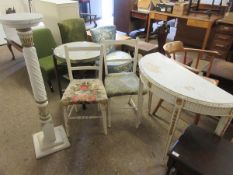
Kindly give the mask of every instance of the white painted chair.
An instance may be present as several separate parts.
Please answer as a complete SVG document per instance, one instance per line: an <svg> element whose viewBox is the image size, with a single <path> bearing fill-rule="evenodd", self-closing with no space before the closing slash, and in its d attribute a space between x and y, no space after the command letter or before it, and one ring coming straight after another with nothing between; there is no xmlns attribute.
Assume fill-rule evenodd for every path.
<svg viewBox="0 0 233 175"><path fill-rule="evenodd" d="M69 119L91 119L102 118L103 127L105 136L107 133L107 95L102 81L103 59L103 46L83 47L69 47L65 46L65 53L70 83L66 89L61 100L64 107L64 118L65 128L68 136L70 135L69 130ZM99 61L99 65L89 66L72 66L70 58L72 52L81 52L100 52ZM78 113L77 108L77 104L93 104L91 103L97 104L101 111L102 115L98 116L81 116L75 115L72 113ZM77 71L78 70L94 70L98 71L98 78L94 79L74 79L73 75L73 71Z"/></svg>
<svg viewBox="0 0 233 175"><path fill-rule="evenodd" d="M133 39L131 40L106 40L102 42L104 46L104 56L105 74L105 78L104 82L106 91L108 96L108 127L111 127L111 107L110 109L111 98L118 96L130 95L128 103L132 106L130 107L137 111L137 107L132 99L132 95L136 95L138 94L139 84L139 79L137 75L136 74L136 70L138 59L138 39ZM121 58L123 59L116 58L118 59L108 59L107 52L108 54L107 49L112 45L123 45L130 46L134 48L134 56L133 58L131 57L127 59L123 57ZM109 73L108 68L108 66L107 66L109 62L126 62L130 63L131 62L133 63L133 67L131 71L129 72ZM140 122L139 118L137 118L136 127L138 127Z"/></svg>

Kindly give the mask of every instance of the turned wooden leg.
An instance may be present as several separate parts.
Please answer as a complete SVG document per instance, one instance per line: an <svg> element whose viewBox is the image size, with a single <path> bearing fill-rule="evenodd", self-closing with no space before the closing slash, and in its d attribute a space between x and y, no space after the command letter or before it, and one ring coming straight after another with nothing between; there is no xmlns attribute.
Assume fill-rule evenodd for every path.
<svg viewBox="0 0 233 175"><path fill-rule="evenodd" d="M200 114L196 114L194 121L194 124L197 125L198 125L199 121L200 121L200 117L201 115Z"/></svg>
<svg viewBox="0 0 233 175"><path fill-rule="evenodd" d="M12 55L12 60L15 60L15 56L12 48L12 43L11 45L8 41L7 43L7 46Z"/></svg>
<svg viewBox="0 0 233 175"><path fill-rule="evenodd" d="M152 114L152 115L156 115L157 112L163 101L163 99L160 99L155 108Z"/></svg>

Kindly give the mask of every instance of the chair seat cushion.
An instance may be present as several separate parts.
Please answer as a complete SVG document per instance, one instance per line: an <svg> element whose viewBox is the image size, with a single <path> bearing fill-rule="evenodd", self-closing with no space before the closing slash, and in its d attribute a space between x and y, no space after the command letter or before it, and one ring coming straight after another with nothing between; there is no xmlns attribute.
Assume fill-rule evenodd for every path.
<svg viewBox="0 0 233 175"><path fill-rule="evenodd" d="M121 51L114 51L110 53L106 56L106 60L109 61L113 61L115 62L107 62L108 68L109 73L113 73L126 72L130 72L132 69L132 59L131 55L125 52ZM127 61L114 61L114 60L118 60L119 59L124 59Z"/></svg>
<svg viewBox="0 0 233 175"><path fill-rule="evenodd" d="M61 100L61 103L66 106L69 105L83 103L90 103L101 102L107 100L107 95L103 84L101 80L97 79L78 79L80 80L75 80L71 81L71 82L66 89Z"/></svg>
<svg viewBox="0 0 233 175"><path fill-rule="evenodd" d="M135 73L131 72L124 72L120 73L116 73L110 74L105 77L105 87L108 97L118 96L125 95L134 95L138 94L139 84L139 79ZM148 92L147 91L144 87L143 92L144 93Z"/></svg>
<svg viewBox="0 0 233 175"><path fill-rule="evenodd" d="M53 60L52 55L50 55L45 57L39 58L39 62L41 69L45 70L46 72L49 71L54 70L54 64Z"/></svg>

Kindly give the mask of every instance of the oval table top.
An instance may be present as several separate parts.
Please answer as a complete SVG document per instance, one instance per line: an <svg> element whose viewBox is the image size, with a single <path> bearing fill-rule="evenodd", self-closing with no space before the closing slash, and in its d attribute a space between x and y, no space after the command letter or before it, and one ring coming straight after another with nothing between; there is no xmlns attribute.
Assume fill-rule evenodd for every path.
<svg viewBox="0 0 233 175"><path fill-rule="evenodd" d="M0 16L0 22L3 24L13 28L20 29L30 28L37 25L41 22L42 18L42 15L38 13L11 13L13 14L8 14Z"/></svg>
<svg viewBox="0 0 233 175"><path fill-rule="evenodd" d="M139 62L139 66L141 74L149 81L154 85L162 89L169 94L183 99L187 101L214 107L227 108L233 108L233 96L227 92L220 88L214 85L200 76L195 74L182 66L182 65L176 63L176 61L169 58L157 52L155 53L149 54L141 58Z"/></svg>
<svg viewBox="0 0 233 175"><path fill-rule="evenodd" d="M90 42L84 41L80 41L78 42L74 42L63 44L59 46L54 49L54 55L59 58L64 59L65 59L65 51L64 46L73 47L84 47L101 46L97 43ZM85 61L91 61L89 60L97 57L100 56L100 51L76 51L74 52L70 52L70 58L72 62Z"/></svg>

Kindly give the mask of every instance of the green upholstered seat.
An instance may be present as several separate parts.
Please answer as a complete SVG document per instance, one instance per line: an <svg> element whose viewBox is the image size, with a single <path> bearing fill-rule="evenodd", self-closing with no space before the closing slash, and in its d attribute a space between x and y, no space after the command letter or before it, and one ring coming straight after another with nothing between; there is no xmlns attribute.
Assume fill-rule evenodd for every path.
<svg viewBox="0 0 233 175"><path fill-rule="evenodd" d="M58 26L60 31L62 42L62 43L66 43L78 41L85 41L87 40L87 36L86 31L84 19L80 18L72 18L74 19L70 19L64 20L58 23Z"/></svg>
<svg viewBox="0 0 233 175"><path fill-rule="evenodd" d="M51 84L51 79L55 77L54 71L53 54L53 50L56 46L56 44L51 32L48 28L43 28L39 29L33 30L33 39L34 45L36 49L39 60L40 66L44 80L49 84L51 91L53 91L52 82ZM58 62L58 65L62 64L62 62Z"/></svg>
<svg viewBox="0 0 233 175"><path fill-rule="evenodd" d="M135 95L138 93L139 85L139 79L135 73L131 72L123 72L119 73L115 73L109 74L105 77L105 87L108 97L111 97L125 95ZM143 93L146 93L147 91L144 87Z"/></svg>

